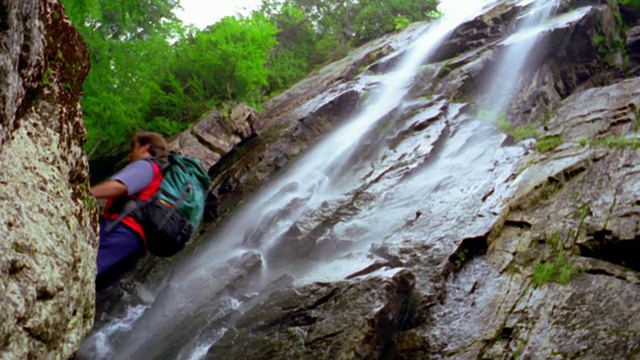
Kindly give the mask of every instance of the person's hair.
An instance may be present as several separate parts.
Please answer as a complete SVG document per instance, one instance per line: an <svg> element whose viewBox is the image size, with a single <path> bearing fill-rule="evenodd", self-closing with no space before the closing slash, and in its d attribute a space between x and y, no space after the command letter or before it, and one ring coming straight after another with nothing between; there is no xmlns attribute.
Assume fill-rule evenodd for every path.
<svg viewBox="0 0 640 360"><path fill-rule="evenodd" d="M142 132L138 133L133 137L131 145L132 147L137 142L140 146L144 146L150 144L149 148L149 152L153 157L160 158L166 157L167 153L167 144L164 138L160 134L153 132Z"/></svg>

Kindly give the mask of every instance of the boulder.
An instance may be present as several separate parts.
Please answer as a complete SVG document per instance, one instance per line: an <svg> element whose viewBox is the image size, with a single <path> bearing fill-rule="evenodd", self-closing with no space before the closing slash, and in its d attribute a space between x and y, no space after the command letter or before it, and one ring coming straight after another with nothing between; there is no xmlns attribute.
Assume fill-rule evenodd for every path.
<svg viewBox="0 0 640 360"><path fill-rule="evenodd" d="M255 135L259 118L256 110L245 104L238 104L232 108L226 116L220 110L213 110L207 114L198 122L189 129L170 140L169 145L170 150L174 150L199 159L205 169L208 169L233 149L240 143Z"/></svg>
<svg viewBox="0 0 640 360"><path fill-rule="evenodd" d="M94 305L95 260L97 244L97 216L88 193L89 178L88 167L82 148L86 138L79 102L82 92L82 83L89 70L89 54L81 38L64 14L62 4L53 0L1 0L0 5L0 40L3 45L0 60L0 187L0 304L0 358L13 359L67 359L73 357L83 339L93 327Z"/></svg>

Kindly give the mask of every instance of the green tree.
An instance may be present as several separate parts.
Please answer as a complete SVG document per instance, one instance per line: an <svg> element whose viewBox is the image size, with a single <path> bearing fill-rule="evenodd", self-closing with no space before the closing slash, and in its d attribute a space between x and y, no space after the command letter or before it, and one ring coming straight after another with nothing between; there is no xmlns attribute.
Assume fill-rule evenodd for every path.
<svg viewBox="0 0 640 360"><path fill-rule="evenodd" d="M324 60L323 54L319 53L316 47L318 40L318 35L314 30L311 22L303 10L289 4L284 6L277 12L270 8L263 8L263 12L272 20L278 30L277 43L268 60L267 67L269 71L267 93L272 95L300 80L311 70L313 65Z"/></svg>
<svg viewBox="0 0 640 360"><path fill-rule="evenodd" d="M251 17L245 18L227 17L201 31L191 30L173 46L174 50L173 61L164 71L163 79L159 81L152 98L148 121L155 126L164 127L179 123L185 126L197 119L211 107L225 101L244 101L255 106L259 106L262 90L267 84L268 71L265 64L276 42L275 35L277 31L273 23L269 21L260 13L254 13Z"/></svg>
<svg viewBox="0 0 640 360"><path fill-rule="evenodd" d="M144 39L159 34L168 34L166 24L177 19L173 11L179 7L179 0L62 0L67 14L84 35L84 29L94 32L99 32L104 38L118 40L128 40L133 38Z"/></svg>
<svg viewBox="0 0 640 360"><path fill-rule="evenodd" d="M63 0L66 12L83 37L89 48L91 60L91 70L84 84L84 96L82 102L84 120L88 133L86 149L90 157L104 155L123 143L127 143L132 132L145 127L144 121L155 80L157 67L164 61L171 48L167 39L179 29L173 11L178 4L177 0Z"/></svg>
<svg viewBox="0 0 640 360"><path fill-rule="evenodd" d="M344 57L352 47L356 46L404 26L409 22L428 20L433 19L437 14L438 0L286 0L263 0L260 11L264 13L276 23L282 34L287 34L288 29L299 29L304 28L315 32L313 56L322 55L319 59L310 57L310 66ZM279 35L278 39L281 44L287 44L285 35ZM300 12L305 17L293 16L292 8ZM284 47L290 50L294 47Z"/></svg>
<svg viewBox="0 0 640 360"><path fill-rule="evenodd" d="M354 42L356 46L371 40L383 34L391 32L395 30L398 23L403 22L405 18L411 22L434 19L438 15L436 11L439 2L435 0L362 0L360 3L361 8L353 20Z"/></svg>

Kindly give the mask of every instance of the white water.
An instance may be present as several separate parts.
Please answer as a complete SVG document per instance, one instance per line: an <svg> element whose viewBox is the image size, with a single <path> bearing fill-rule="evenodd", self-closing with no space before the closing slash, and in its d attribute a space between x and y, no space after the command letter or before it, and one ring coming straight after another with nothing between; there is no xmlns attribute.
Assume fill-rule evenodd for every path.
<svg viewBox="0 0 640 360"><path fill-rule="evenodd" d="M111 346L114 337L132 330L133 325L142 315L147 308L146 306L137 306L128 310L126 317L115 322L96 332L86 339L80 349L80 353L90 357L92 359L114 359L114 353L115 349Z"/></svg>
<svg viewBox="0 0 640 360"><path fill-rule="evenodd" d="M154 319L143 319L157 328L167 327L171 318L186 301L197 302L199 298L206 297L206 289L202 289L203 280L248 250L266 253L277 247L276 240L308 209L319 209L323 204L338 198L353 187L360 179L340 179L341 173L335 170L345 168L344 162L357 147L365 133L388 113L400 106L419 67L451 32L457 25L481 12L487 1L468 1L453 0L443 1L441 8L447 12L447 16L434 24L413 44L395 70L382 76L379 91L371 96L365 110L327 136L323 141L300 158L277 180L264 189L227 222L213 237L211 244L199 250L188 262L174 268L169 282L181 283L181 289L188 289L177 298L170 298L153 304L152 313L143 315ZM394 211L394 206L407 207L402 203L394 204L393 197L398 194L428 192L444 183L453 181L451 176L473 176L474 165L492 172L492 164L500 149L486 146L482 143L464 144L479 127L471 126L460 132L461 143L452 144L444 152L445 161L439 163L417 175L425 177L390 190L385 196L385 212ZM319 264L311 271L299 274L298 283L339 279L362 268L363 262L357 255L347 255L328 264ZM100 358L126 358L135 351L137 345L145 335L139 332L129 341L125 341L118 350L109 348L108 338L118 332L131 330L131 326L124 327L117 321L94 334L100 346L94 353ZM200 359L205 355L208 348L224 334L225 328L211 334L194 334L194 341L185 347L179 356L180 359ZM521 70L528 51L533 49L534 41L515 51L508 51L500 68L505 72L512 71L511 77L515 79ZM504 99L492 109L503 109L510 93L503 84L491 86L492 99ZM383 218L378 221L363 223L369 233L389 233ZM474 183L475 188L468 191L484 191L492 186L486 180ZM268 273L271 264L264 263L263 274ZM541 11L533 14L542 14L553 7L542 7ZM243 302L236 299L234 307L241 308ZM280 216L285 207L290 207L286 216ZM503 174L496 174L496 178L504 182ZM506 85L513 91L516 83ZM381 215L369 214L371 220ZM536 19L541 20L535 15L526 18Z"/></svg>
<svg viewBox="0 0 640 360"><path fill-rule="evenodd" d="M384 75L379 91L370 97L364 111L330 134L319 144L310 150L293 164L284 175L264 189L247 204L238 214L234 215L229 224L215 235L219 240L212 244L211 248L201 250L197 259L190 259L190 262L199 264L177 274L177 278L188 279L195 271L208 273L211 259L220 256L221 250L235 247L240 243L249 248L266 251L275 245L271 242L285 231L300 215L305 208L318 208L324 201L329 201L342 193L344 189L338 187L340 174L333 171L343 167L342 161L349 158L349 154L359 142L361 137L378 121L401 103L421 63L433 53L454 28L464 21L480 14L487 1L477 0L450 0L442 2L441 7L448 12L444 18L429 27L427 31L414 42L402 60L393 71ZM285 218L281 217L269 227L269 233L260 233L257 240L247 243L247 238L254 234L266 216L281 209L295 200L303 199L304 206L299 206Z"/></svg>
<svg viewBox="0 0 640 360"><path fill-rule="evenodd" d="M501 58L488 85L482 93L486 94L480 102L482 108L496 114L506 111L516 89L518 80L522 71L528 64L527 60L532 57L532 52L535 48L541 30L546 28L543 24L554 14L562 0L533 1L525 0L518 2L520 6L528 5L533 7L522 16L519 31L503 41L501 45L506 46L506 52Z"/></svg>

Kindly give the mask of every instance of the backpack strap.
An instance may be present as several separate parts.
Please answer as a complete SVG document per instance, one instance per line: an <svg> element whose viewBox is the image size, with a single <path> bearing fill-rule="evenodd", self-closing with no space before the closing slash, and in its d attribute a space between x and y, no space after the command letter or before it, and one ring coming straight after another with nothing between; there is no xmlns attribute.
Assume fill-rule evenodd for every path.
<svg viewBox="0 0 640 360"><path fill-rule="evenodd" d="M139 198L131 199L127 200L123 206L117 218L109 222L109 224L105 227L104 231L107 233L111 232L124 218L133 214L137 210L143 206L147 203L153 200L159 196L159 189L152 197L145 201L140 200ZM159 168L164 177L165 172L172 166L171 161L167 161L165 164L161 164L158 159L153 157L141 159L151 163L155 163Z"/></svg>
<svg viewBox="0 0 640 360"><path fill-rule="evenodd" d="M171 194L164 192L163 191L163 195L168 197L175 202L172 207L172 209L168 212L167 213L163 221L162 220L162 224L166 224L168 219L173 215L171 214L181 210L179 208L181 204L189 195L192 189L192 184L188 183L185 191L183 191L180 197L176 197ZM160 196L157 193L156 196Z"/></svg>
<svg viewBox="0 0 640 360"><path fill-rule="evenodd" d="M152 197L145 201L142 201L137 198L128 200L123 207L122 211L117 218L109 223L105 228L106 233L110 232L126 217L130 215L134 215L134 212L140 209L149 203L159 198L161 193L164 196L174 201L172 212L178 211L180 206L187 198L191 192L193 187L191 183L189 182L179 198L165 191L163 191L161 187ZM171 167L175 165L186 171L183 165L175 161L172 153L170 153L167 160L164 164L160 163L157 158L145 158L144 160L157 164L164 176ZM171 215L168 212L167 218Z"/></svg>
<svg viewBox="0 0 640 360"><path fill-rule="evenodd" d="M105 228L105 232L108 233L112 231L124 218L132 214L136 210L138 209L146 203L136 198L135 200L131 199L127 201L124 205L122 210L117 218L109 222Z"/></svg>

